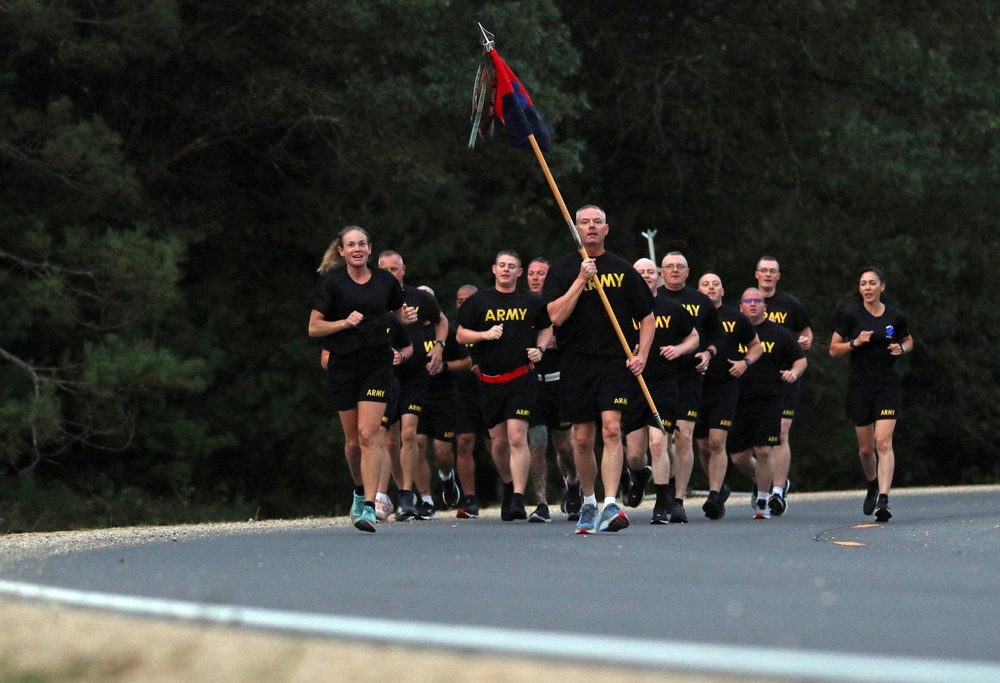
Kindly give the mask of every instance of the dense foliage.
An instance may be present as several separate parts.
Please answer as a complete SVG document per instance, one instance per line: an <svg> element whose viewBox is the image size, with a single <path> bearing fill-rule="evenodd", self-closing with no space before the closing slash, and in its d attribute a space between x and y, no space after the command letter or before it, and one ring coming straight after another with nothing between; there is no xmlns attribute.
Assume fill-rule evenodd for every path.
<svg viewBox="0 0 1000 683"><path fill-rule="evenodd" d="M842 416L845 366L825 356L831 320L865 263L876 262L889 276L886 298L908 312L917 351L905 359L907 415L897 435L898 484L996 481L999 365L989 343L1000 335L1000 318L990 300L996 284L1000 112L998 3L779 1L764 4L682 0L648 5L534 0L514 2L255 0L236 2L166 0L45 3L3 0L0 9L0 443L5 465L0 506L18 529L227 516L327 514L344 509L346 478L339 427L325 397L316 346L304 334L317 263L334 232L347 223L368 226L378 249L392 247L406 256L409 283L433 285L447 309L458 284L485 281L494 251L512 246L528 258L571 250L565 224L532 155L495 140L467 150L469 95L479 57L477 20L496 34L499 48L554 128L556 145L547 158L569 206L595 202L609 209L613 250L636 257L648 251L642 232L655 229L657 254L679 247L688 254L693 277L713 267L736 296L749 283L757 256L772 252L782 262L782 286L800 297L812 314L816 338L801 415L792 434L796 490L858 486L853 431Z"/></svg>

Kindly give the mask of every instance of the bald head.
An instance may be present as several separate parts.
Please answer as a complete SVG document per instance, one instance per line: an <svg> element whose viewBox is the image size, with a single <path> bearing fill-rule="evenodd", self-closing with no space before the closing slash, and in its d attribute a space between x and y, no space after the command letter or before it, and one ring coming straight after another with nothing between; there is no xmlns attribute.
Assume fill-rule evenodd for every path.
<svg viewBox="0 0 1000 683"><path fill-rule="evenodd" d="M632 265L647 284L651 291L655 291L659 281L659 273L655 263L651 260L647 258L640 258Z"/></svg>

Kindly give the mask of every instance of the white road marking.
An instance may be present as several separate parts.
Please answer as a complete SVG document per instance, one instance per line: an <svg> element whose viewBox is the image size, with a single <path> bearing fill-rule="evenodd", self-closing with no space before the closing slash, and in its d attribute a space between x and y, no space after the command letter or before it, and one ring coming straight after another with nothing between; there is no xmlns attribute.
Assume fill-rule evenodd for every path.
<svg viewBox="0 0 1000 683"><path fill-rule="evenodd" d="M26 599L51 601L68 605L156 617L164 617L382 643L555 658L680 671L691 671L751 677L891 683L937 683L950 680L968 683L1000 681L1000 666L986 662L831 653L790 649L711 645L631 638L454 625L314 614L228 605L220 605L110 594L0 580L0 594Z"/></svg>

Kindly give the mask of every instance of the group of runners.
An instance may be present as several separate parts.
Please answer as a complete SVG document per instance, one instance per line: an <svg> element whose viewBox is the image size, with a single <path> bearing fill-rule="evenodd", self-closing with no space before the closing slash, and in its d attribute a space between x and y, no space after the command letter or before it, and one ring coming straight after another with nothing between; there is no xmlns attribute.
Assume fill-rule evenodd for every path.
<svg viewBox="0 0 1000 683"><path fill-rule="evenodd" d="M477 436L485 436L503 488L500 516L505 521L549 522L547 453L550 442L565 486L560 507L579 533L616 532L631 524L622 506L638 508L651 481L655 495L650 524L687 523L685 500L694 463L695 443L711 489L701 509L712 521L724 517L730 489L724 482L729 461L753 483L753 517L763 520L786 512L790 462L788 438L813 337L809 316L799 300L776 287L781 275L777 259L761 256L756 265L757 286L744 289L737 306L722 304L725 291L719 274L706 272L691 286L685 255L671 251L658 266L647 258L632 263L604 249L609 227L604 210L589 204L576 212L576 227L583 249L551 262L539 257L527 264L527 289L517 288L525 267L515 250L501 250L493 261L493 287L461 286L456 295L457 315L449 322L430 288L406 285L404 257L394 251L381 251L375 268L368 265L373 250L368 232L354 225L339 232L318 270L323 275L311 299L310 336L323 338L322 362L345 435L345 454L355 486L350 519L358 529L374 532L379 521L435 518L439 508L454 508L458 518L478 518L474 453ZM857 431L860 458L868 486L862 510L882 522L891 518L888 501L894 467L892 433L902 410L901 382L893 362L913 344L903 312L880 301L886 279L872 266L859 275L859 301L838 314L829 348L831 356L851 354L847 412ZM439 505L433 499L431 458L440 481ZM528 481L533 484L534 510L527 512ZM390 475L398 490L395 505L388 494ZM596 497L599 474L604 495L602 506Z"/></svg>

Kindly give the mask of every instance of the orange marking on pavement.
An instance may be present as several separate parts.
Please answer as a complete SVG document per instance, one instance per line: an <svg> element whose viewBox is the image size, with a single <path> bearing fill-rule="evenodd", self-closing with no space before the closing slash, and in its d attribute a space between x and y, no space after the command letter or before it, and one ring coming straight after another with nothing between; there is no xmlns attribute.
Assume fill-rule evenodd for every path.
<svg viewBox="0 0 1000 683"><path fill-rule="evenodd" d="M843 546L856 547L865 546L866 544L858 542L839 541L833 543L835 544Z"/></svg>
<svg viewBox="0 0 1000 683"><path fill-rule="evenodd" d="M867 524L861 524L853 526L852 528L856 529L860 529L877 527L881 526L879 524L869 523Z"/></svg>

